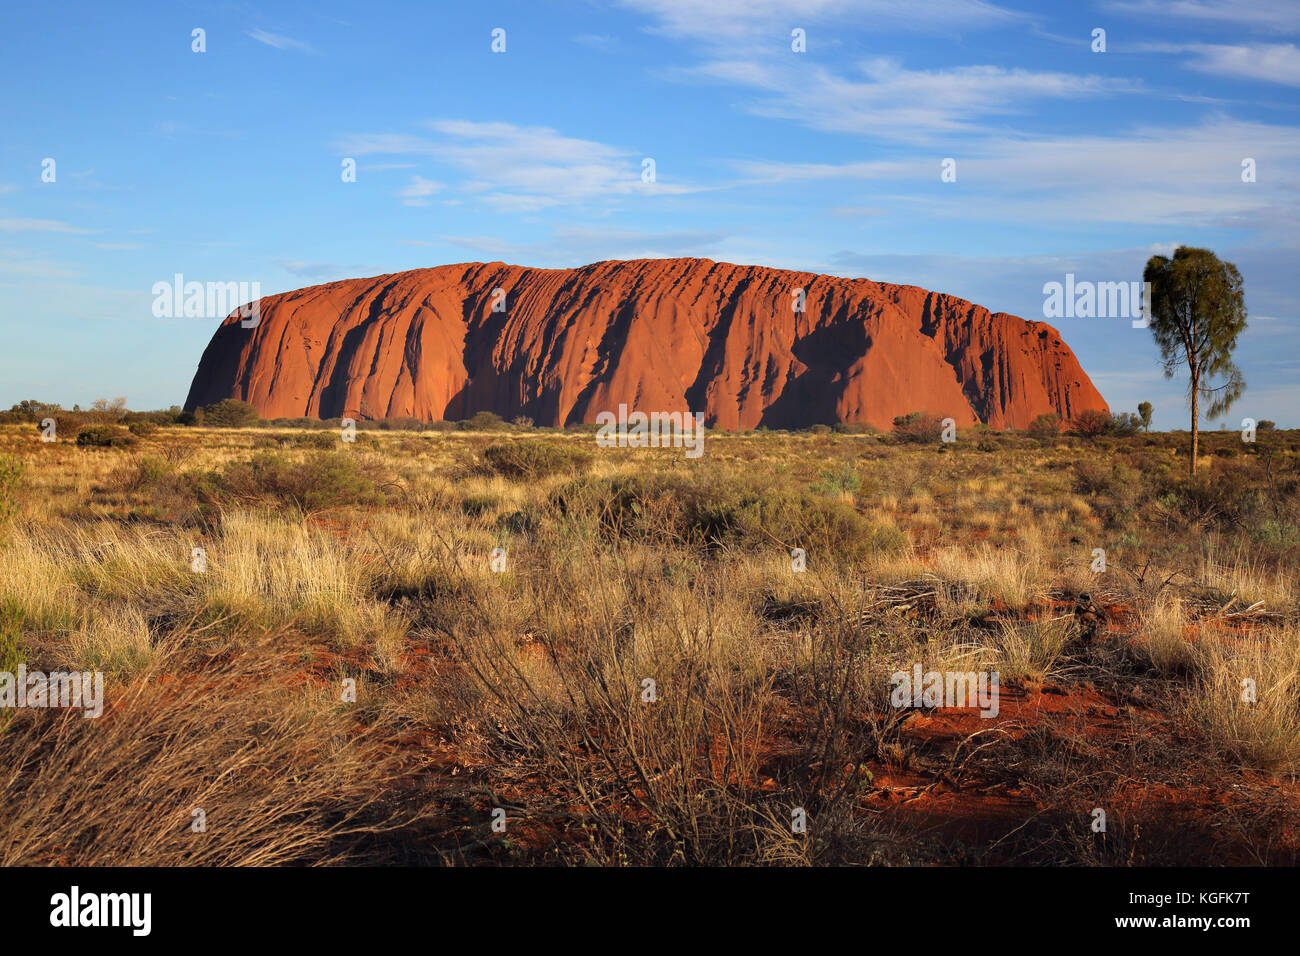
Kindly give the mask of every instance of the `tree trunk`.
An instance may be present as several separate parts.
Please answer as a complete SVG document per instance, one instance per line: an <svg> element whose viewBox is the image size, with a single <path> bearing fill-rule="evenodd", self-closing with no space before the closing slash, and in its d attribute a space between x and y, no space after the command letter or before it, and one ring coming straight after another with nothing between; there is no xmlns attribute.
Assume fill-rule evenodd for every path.
<svg viewBox="0 0 1300 956"><path fill-rule="evenodd" d="M1199 416L1198 407L1199 393L1197 376L1193 375L1192 380L1191 411L1192 418L1191 423L1191 454L1189 475L1195 477L1197 465L1198 447L1198 422Z"/></svg>

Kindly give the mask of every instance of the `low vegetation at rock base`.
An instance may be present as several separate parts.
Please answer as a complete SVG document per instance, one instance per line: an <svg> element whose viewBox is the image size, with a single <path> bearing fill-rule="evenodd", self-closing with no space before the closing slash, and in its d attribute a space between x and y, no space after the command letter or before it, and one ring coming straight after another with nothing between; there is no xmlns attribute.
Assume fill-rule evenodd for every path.
<svg viewBox="0 0 1300 956"><path fill-rule="evenodd" d="M598 448L590 429L541 429L495 420L433 428L362 427L346 442L339 427L255 423L228 407L225 421L157 417L136 430L121 409L46 440L30 420L0 426L0 669L102 671L108 699L100 719L59 707L0 711L0 766L24 771L0 775L0 864L545 863L570 864L1295 864L1300 861L1300 432L1262 428L1252 443L1231 432L1200 434L1201 467L1188 475L1188 436L1098 422L1085 433L1042 419L1025 433L966 428L944 443L924 416L905 417L891 433L853 426L710 434L699 459L675 449ZM1000 674L997 715L966 707L896 705L893 676L921 671Z"/></svg>

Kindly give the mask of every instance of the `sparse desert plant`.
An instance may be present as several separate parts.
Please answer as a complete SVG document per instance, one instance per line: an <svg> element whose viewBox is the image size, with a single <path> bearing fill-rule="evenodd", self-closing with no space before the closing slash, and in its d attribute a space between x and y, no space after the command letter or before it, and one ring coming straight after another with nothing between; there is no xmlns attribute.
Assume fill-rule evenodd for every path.
<svg viewBox="0 0 1300 956"><path fill-rule="evenodd" d="M123 448L135 444L136 438L126 429L112 425L90 425L82 428L77 432L76 445L84 447L100 447Z"/></svg>
<svg viewBox="0 0 1300 956"><path fill-rule="evenodd" d="M1045 589L1044 570L1039 563L1037 554L1007 549L998 549L985 544L974 550L945 549L935 554L934 570L943 580L960 582L975 588L984 603L998 603L1011 608L1022 609L1039 599Z"/></svg>
<svg viewBox="0 0 1300 956"><path fill-rule="evenodd" d="M849 462L845 462L837 469L829 469L822 472L822 480L812 486L812 490L818 493L834 496L850 496L857 493L861 488L861 479L856 469Z"/></svg>
<svg viewBox="0 0 1300 956"><path fill-rule="evenodd" d="M467 419L457 423L457 427L463 430L482 431L492 431L508 429L508 425L501 416L489 411L480 411Z"/></svg>
<svg viewBox="0 0 1300 956"><path fill-rule="evenodd" d="M18 490L22 485L23 467L22 460L12 455L0 455L0 530L18 513Z"/></svg>
<svg viewBox="0 0 1300 956"><path fill-rule="evenodd" d="M1228 644L1216 642L1209 647L1203 674L1188 694L1188 712L1220 756L1231 762L1290 777L1300 774L1300 653L1300 631L1288 626Z"/></svg>
<svg viewBox="0 0 1300 956"><path fill-rule="evenodd" d="M289 504L306 512L351 505L380 505L386 500L380 485L383 480L374 463L363 459L346 450L308 452L305 456L290 458L285 453L265 451L256 453L249 459L232 462L219 472L210 472L197 478L196 491L201 499L216 504L227 502Z"/></svg>
<svg viewBox="0 0 1300 956"><path fill-rule="evenodd" d="M484 451L484 457L490 469L496 473L513 480L531 480L558 475L570 475L582 473L590 467L594 456L590 451L542 441L509 441L490 445Z"/></svg>
<svg viewBox="0 0 1300 956"><path fill-rule="evenodd" d="M838 422L831 426L833 432L840 434L859 435L872 435L877 434L878 430L868 422L864 422L844 421L845 422Z"/></svg>
<svg viewBox="0 0 1300 956"><path fill-rule="evenodd" d="M1037 416L1031 424L1028 431L1032 437L1042 440L1051 440L1060 437L1062 427L1061 416L1056 412L1048 412Z"/></svg>
<svg viewBox="0 0 1300 956"><path fill-rule="evenodd" d="M675 864L1300 862L1300 805L1264 774L1289 774L1297 552L1288 537L1300 499L1300 449L1286 431L1258 454L1213 460L1194 486L1177 474L1179 438L1165 434L1043 441L972 428L942 457L930 445L865 439L852 431L715 433L698 461L662 449L600 450L586 428L488 435L448 425L435 436L375 427L350 445L329 422L285 420L258 430L168 430L143 453L80 454L66 444L44 444L26 419L0 427L0 449L23 463L22 514L0 541L0 667L102 668L112 712L101 722L59 712L0 712L0 776L0 861L43 863L295 863L366 862ZM1007 693L998 718L892 707L891 674L918 664L940 670L999 670ZM1118 802L1108 843L1059 836L1099 799ZM1087 590L1106 622L1086 645L1070 608ZM208 843L195 849L189 813L216 800L238 819L208 809ZM1257 705L1240 706L1211 687L1239 690L1243 676L1257 679ZM510 811L510 841L487 829L494 806ZM935 814L967 835L960 846L934 829ZM994 796L998 827L987 824L975 793ZM1104 575L1088 567L1093 547L1110 552ZM793 809L806 811L808 831L792 830ZM1160 782L1160 802L1146 801L1147 781Z"/></svg>
<svg viewBox="0 0 1300 956"><path fill-rule="evenodd" d="M1071 635L1071 624L1067 618L1057 618L1002 625L1000 632L992 639L992 648L997 652L996 666L1003 681L1026 679L1040 682L1056 675L1057 664Z"/></svg>
<svg viewBox="0 0 1300 956"><path fill-rule="evenodd" d="M378 765L392 766L390 756L376 744L385 731L376 726L360 736L350 729L345 715L313 701L300 687L269 679L267 671L245 662L190 671L186 678L163 681L165 671L112 690L113 718L86 719L76 710L22 710L0 733L0 797L5 826L0 827L0 865L130 866L259 865L341 861L350 834L377 833L399 821L399 814L372 813L384 797Z"/></svg>
<svg viewBox="0 0 1300 956"><path fill-rule="evenodd" d="M1107 431L1109 435L1130 436L1137 433L1142 427L1142 420L1132 413L1123 412L1112 415L1111 421Z"/></svg>
<svg viewBox="0 0 1300 956"><path fill-rule="evenodd" d="M1110 432L1112 425L1112 419L1105 411L1098 409L1083 409L1071 422L1071 430L1086 438L1096 438Z"/></svg>
<svg viewBox="0 0 1300 956"><path fill-rule="evenodd" d="M205 407L201 411L200 419L203 425L218 427L242 427L256 423L260 418L254 406L247 402L235 399L222 399L221 401Z"/></svg>
<svg viewBox="0 0 1300 956"><path fill-rule="evenodd" d="M934 443L940 440L943 430L943 420L938 416L927 412L916 411L897 417L893 420L893 433L895 440L904 443Z"/></svg>
<svg viewBox="0 0 1300 956"><path fill-rule="evenodd" d="M1184 603L1176 594L1164 591L1142 615L1140 628L1133 640L1133 646L1139 657L1160 674L1170 677L1184 676L1197 673L1204 662L1204 649L1201 644L1188 636L1189 624Z"/></svg>

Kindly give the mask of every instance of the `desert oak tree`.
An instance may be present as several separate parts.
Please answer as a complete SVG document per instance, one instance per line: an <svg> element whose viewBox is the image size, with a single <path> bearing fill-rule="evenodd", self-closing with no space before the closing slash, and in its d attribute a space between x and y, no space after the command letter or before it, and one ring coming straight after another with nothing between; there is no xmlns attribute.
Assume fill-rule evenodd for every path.
<svg viewBox="0 0 1300 956"><path fill-rule="evenodd" d="M1180 246L1171 258L1155 255L1147 261L1143 280L1151 284L1151 315L1147 318L1161 352L1166 377L1171 378L1179 367L1186 365L1189 377L1188 393L1191 411L1191 449L1190 474L1196 474L1199 412L1202 395L1211 402L1205 413L1210 420L1224 414L1245 388L1244 379L1231 358L1239 335L1247 327L1242 278L1234 264L1222 261L1210 250Z"/></svg>

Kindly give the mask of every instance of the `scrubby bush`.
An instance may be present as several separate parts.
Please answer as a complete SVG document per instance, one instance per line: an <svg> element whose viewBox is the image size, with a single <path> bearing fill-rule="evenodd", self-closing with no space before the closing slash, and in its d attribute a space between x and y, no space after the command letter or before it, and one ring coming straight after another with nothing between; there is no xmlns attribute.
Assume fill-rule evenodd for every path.
<svg viewBox="0 0 1300 956"><path fill-rule="evenodd" d="M480 411L469 418L458 423L458 427L462 430L480 431L485 430L502 430L508 427L506 423L502 417L490 411Z"/></svg>
<svg viewBox="0 0 1300 956"><path fill-rule="evenodd" d="M837 469L830 469L822 472L822 481L812 486L813 491L821 494L832 495L850 495L855 494L861 489L861 479L857 471L850 462L845 462Z"/></svg>
<svg viewBox="0 0 1300 956"><path fill-rule="evenodd" d="M58 403L47 403L34 400L25 400L13 405L8 411L0 412L0 424L13 424L34 422L38 423L45 418L58 416L64 412Z"/></svg>
<svg viewBox="0 0 1300 956"><path fill-rule="evenodd" d="M175 474L176 465L164 458L151 455L144 455L129 462L112 475L112 486L121 491L134 492L144 489L156 490L158 486Z"/></svg>
<svg viewBox="0 0 1300 956"><path fill-rule="evenodd" d="M136 438L126 429L111 425L90 425L82 428L77 432L76 445L84 447L128 447L136 443Z"/></svg>
<svg viewBox="0 0 1300 956"><path fill-rule="evenodd" d="M380 420L375 424L379 429L384 430L421 431L425 428L425 423L414 417L407 416L403 417L393 417Z"/></svg>
<svg viewBox="0 0 1300 956"><path fill-rule="evenodd" d="M878 430L868 422L845 421L836 423L832 426L832 430L837 433L844 434L877 434Z"/></svg>
<svg viewBox="0 0 1300 956"><path fill-rule="evenodd" d="M893 433L896 440L903 443L925 443L938 442L942 436L943 428L943 419L927 412L915 411L905 415L896 417L893 421Z"/></svg>
<svg viewBox="0 0 1300 956"><path fill-rule="evenodd" d="M341 443L341 432L314 431L310 433L291 435L284 442L292 447L299 447L312 448L320 450L330 450L336 448Z"/></svg>
<svg viewBox="0 0 1300 956"><path fill-rule="evenodd" d="M1075 481L1075 487L1078 492L1088 495L1108 494L1115 489L1115 477L1111 468L1103 464L1089 460L1081 460L1074 465Z"/></svg>
<svg viewBox="0 0 1300 956"><path fill-rule="evenodd" d="M1050 440L1060 437L1062 425L1061 416L1055 411L1038 415L1033 421L1028 430L1031 436L1040 440Z"/></svg>
<svg viewBox="0 0 1300 956"><path fill-rule="evenodd" d="M260 418L254 406L246 402L234 399L224 399L202 409L200 419L205 426L222 427L243 427L256 423Z"/></svg>
<svg viewBox="0 0 1300 956"><path fill-rule="evenodd" d="M210 472L197 479L196 492L202 501L210 504L259 501L292 505L305 512L350 505L383 505L386 499L380 488L381 476L354 454L340 449L331 452L313 451L304 458L292 458L283 453L265 451L256 453L250 459L232 462L219 471Z"/></svg>
<svg viewBox="0 0 1300 956"><path fill-rule="evenodd" d="M593 454L585 449L570 448L563 445L539 441L508 442L489 445L484 451L484 457L489 468L494 472L508 478L519 480L531 480L558 474L578 474L588 470L593 460Z"/></svg>
<svg viewBox="0 0 1300 956"><path fill-rule="evenodd" d="M849 564L879 552L895 553L905 547L906 537L894 527L869 522L850 503L811 493L794 493L740 480L702 481L684 476L651 474L602 479L579 479L552 493L551 504L560 514L578 522L594 521L604 536L646 540L673 539L687 545L702 548L732 547L753 551L804 548L810 560L835 565Z"/></svg>
<svg viewBox="0 0 1300 956"><path fill-rule="evenodd" d="M1095 438L1107 433L1111 427L1111 418L1105 411L1098 409L1084 409L1072 421L1071 426L1073 431L1086 438Z"/></svg>
<svg viewBox="0 0 1300 956"><path fill-rule="evenodd" d="M1108 430L1110 434L1125 437L1136 434L1142 428L1142 420L1136 415L1126 412L1116 414L1112 416Z"/></svg>

